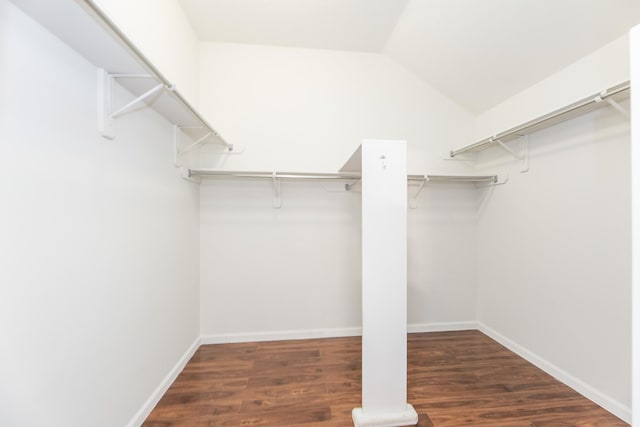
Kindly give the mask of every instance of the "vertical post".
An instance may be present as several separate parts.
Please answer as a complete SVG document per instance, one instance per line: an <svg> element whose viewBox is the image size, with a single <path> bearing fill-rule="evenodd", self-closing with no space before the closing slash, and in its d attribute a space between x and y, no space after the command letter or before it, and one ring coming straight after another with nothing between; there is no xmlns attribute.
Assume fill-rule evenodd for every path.
<svg viewBox="0 0 640 427"><path fill-rule="evenodd" d="M631 86L631 154L632 220L632 426L640 426L640 24L631 30L630 37L630 60L631 68L630 72Z"/></svg>
<svg viewBox="0 0 640 427"><path fill-rule="evenodd" d="M362 299L363 321L362 356L362 408L353 409L353 420L356 427L403 426L418 424L418 416L412 406L407 403L407 193L406 141L364 140L361 147L362 199Z"/></svg>

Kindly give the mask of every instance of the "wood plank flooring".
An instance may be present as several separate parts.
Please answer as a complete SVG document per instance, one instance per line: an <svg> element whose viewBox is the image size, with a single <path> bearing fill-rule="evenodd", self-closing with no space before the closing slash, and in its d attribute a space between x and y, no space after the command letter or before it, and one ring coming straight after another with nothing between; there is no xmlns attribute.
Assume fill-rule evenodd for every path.
<svg viewBox="0 0 640 427"><path fill-rule="evenodd" d="M351 410L361 404L361 341L359 337L326 339L214 345L202 345L144 423L145 427L176 426L271 426L352 427ZM408 399L419 414L419 427L509 427L624 426L628 425L495 342L478 331L410 334L408 340Z"/></svg>

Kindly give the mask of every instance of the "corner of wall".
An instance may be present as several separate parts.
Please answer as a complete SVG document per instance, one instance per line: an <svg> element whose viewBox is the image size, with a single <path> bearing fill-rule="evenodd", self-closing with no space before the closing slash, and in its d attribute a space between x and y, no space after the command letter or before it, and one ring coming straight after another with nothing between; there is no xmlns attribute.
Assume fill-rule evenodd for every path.
<svg viewBox="0 0 640 427"><path fill-rule="evenodd" d="M136 427L141 426L163 396L185 367L188 362L196 352L202 343L202 339L198 336L163 379L137 412L127 424L127 427Z"/></svg>
<svg viewBox="0 0 640 427"><path fill-rule="evenodd" d="M599 390L567 372L561 368L503 335L481 322L478 322L478 330L491 338L508 349L576 391L585 397L602 407L627 423L631 423L631 408L603 393Z"/></svg>

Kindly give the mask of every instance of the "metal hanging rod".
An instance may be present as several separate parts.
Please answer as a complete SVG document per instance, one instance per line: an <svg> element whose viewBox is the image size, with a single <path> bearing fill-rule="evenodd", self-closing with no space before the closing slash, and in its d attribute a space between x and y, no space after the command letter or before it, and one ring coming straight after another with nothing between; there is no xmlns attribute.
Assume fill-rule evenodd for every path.
<svg viewBox="0 0 640 427"><path fill-rule="evenodd" d="M257 172L249 171L245 172L239 171L200 170L189 169L188 176L191 177L202 176L200 177L221 178L227 177L240 178L265 179L273 179L274 177L279 179L334 180L355 180L360 179L360 174L345 174L323 173L309 173L287 172Z"/></svg>
<svg viewBox="0 0 640 427"><path fill-rule="evenodd" d="M333 173L310 173L288 172L253 172L210 170L202 170L188 169L188 177L198 177L221 178L229 177L238 178L263 179L269 180L276 179L309 180L321 181L326 180L349 181L362 179L360 174ZM470 176L460 175L407 175L408 181L445 182L464 182L471 183L475 182L482 183L495 183L499 180L497 175Z"/></svg>
<svg viewBox="0 0 640 427"><path fill-rule="evenodd" d="M175 97L188 111L192 115L212 134L216 136L219 141L226 145L229 151L233 151L233 144L228 143L199 113L180 93L176 91L175 87L152 63L118 27L94 0L80 0L93 14L96 19L114 35L121 44L123 44L151 75L161 82L168 93ZM137 78L142 77L129 75L125 77Z"/></svg>
<svg viewBox="0 0 640 427"><path fill-rule="evenodd" d="M427 175L425 177L427 182L473 182L478 183L482 182L487 183L498 183L498 175L474 176L461 176L439 175Z"/></svg>
<svg viewBox="0 0 640 427"><path fill-rule="evenodd" d="M463 153L480 149L495 143L521 136L528 131L532 131L535 128L541 128L543 125L555 120L560 121L571 117L570 113L575 113L590 106L592 107L604 101L606 101L615 107L617 105L614 100L610 98L616 95L621 94L630 90L630 82L628 81L598 93L580 100L576 102L505 131L477 142L455 150L451 150L449 154L451 158Z"/></svg>

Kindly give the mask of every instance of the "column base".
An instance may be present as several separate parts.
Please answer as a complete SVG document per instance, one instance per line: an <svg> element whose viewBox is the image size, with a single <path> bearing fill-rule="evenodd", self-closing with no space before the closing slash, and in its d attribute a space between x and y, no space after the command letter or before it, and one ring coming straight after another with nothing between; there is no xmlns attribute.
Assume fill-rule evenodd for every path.
<svg viewBox="0 0 640 427"><path fill-rule="evenodd" d="M411 404L407 404L405 410L400 412L384 413L364 414L362 408L356 408L352 410L352 417L355 427L396 427L416 425L418 422L418 415L417 413Z"/></svg>

